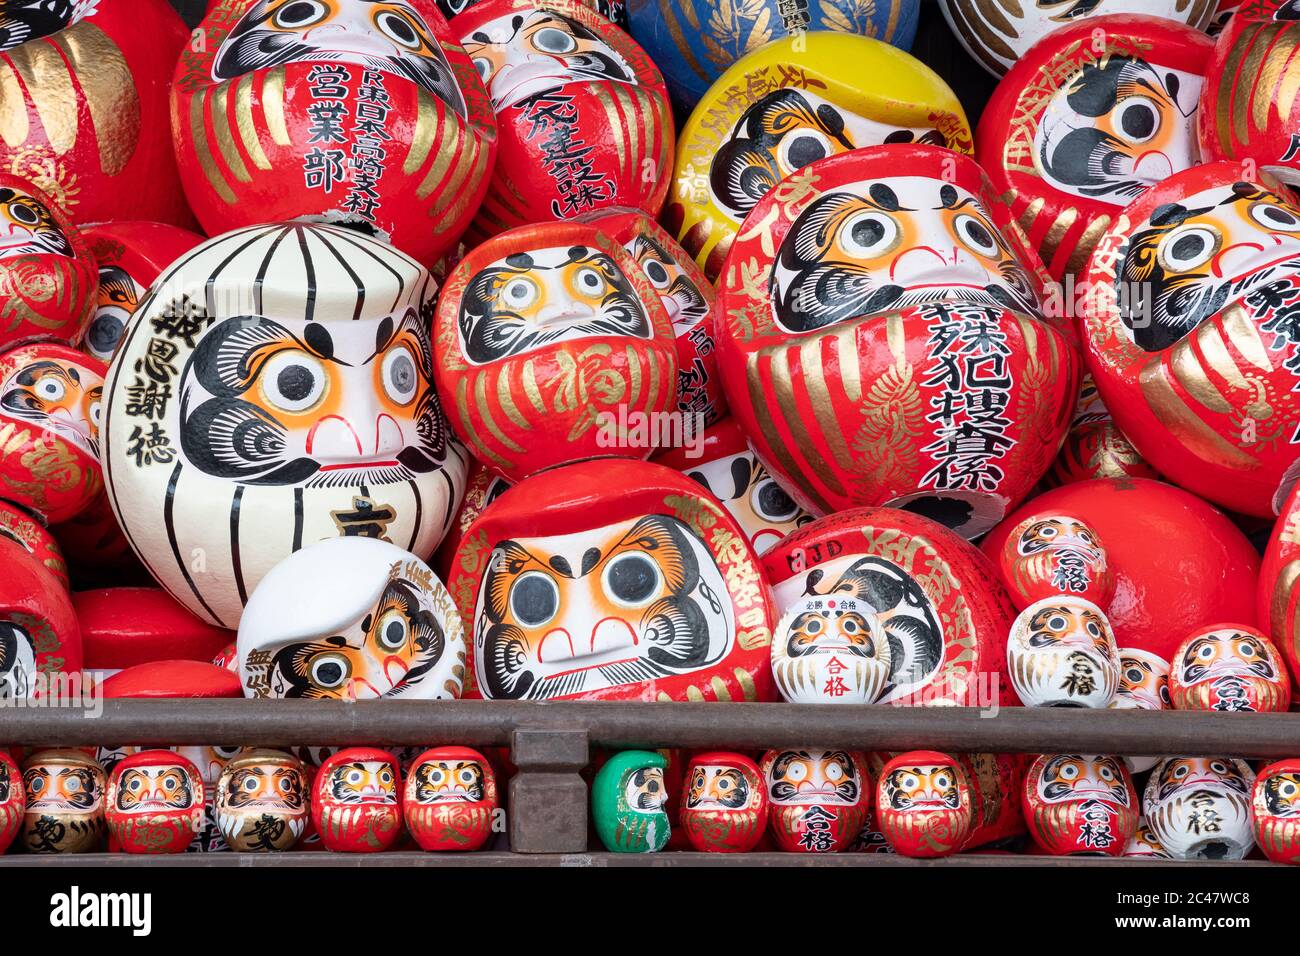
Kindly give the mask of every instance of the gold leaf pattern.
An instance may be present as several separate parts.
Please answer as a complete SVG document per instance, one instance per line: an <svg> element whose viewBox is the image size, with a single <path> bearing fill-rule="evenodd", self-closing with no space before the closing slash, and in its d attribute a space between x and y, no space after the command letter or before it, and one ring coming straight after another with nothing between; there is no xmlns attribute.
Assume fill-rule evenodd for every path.
<svg viewBox="0 0 1300 956"><path fill-rule="evenodd" d="M819 7L823 22L823 27L842 32L853 33L874 38L878 37L875 21L877 10L876 0L820 0Z"/></svg>
<svg viewBox="0 0 1300 956"><path fill-rule="evenodd" d="M742 55L770 41L774 37L770 24L771 12L765 0L719 0L713 8L701 37L707 57L716 64L725 67L731 65Z"/></svg>
<svg viewBox="0 0 1300 956"><path fill-rule="evenodd" d="M852 440L850 447L859 465L859 470L875 487L904 485L918 466L916 438L924 428L924 409L911 364L904 366L892 365L872 384L862 404L863 420Z"/></svg>

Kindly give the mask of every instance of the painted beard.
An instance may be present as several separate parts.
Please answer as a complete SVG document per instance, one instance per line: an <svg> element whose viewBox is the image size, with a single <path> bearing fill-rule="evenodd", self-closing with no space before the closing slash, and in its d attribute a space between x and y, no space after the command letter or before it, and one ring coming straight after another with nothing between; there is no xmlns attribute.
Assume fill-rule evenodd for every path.
<svg viewBox="0 0 1300 956"><path fill-rule="evenodd" d="M213 79L220 81L234 79L252 72L296 62L352 64L405 79L436 96L461 117L468 115L464 99L441 48L426 22L401 0L386 0L383 9L373 0L259 0L229 33L214 60Z"/></svg>
<svg viewBox="0 0 1300 956"><path fill-rule="evenodd" d="M1068 193L1122 205L1165 178L1195 163L1192 125L1202 80L1198 76L1164 68L1163 72L1144 60L1118 55L1107 57L1101 64L1089 63L1049 102L1035 136L1035 147L1045 180ZM1165 150L1150 149L1153 142L1165 145ZM1115 131L1101 128L1104 123Z"/></svg>
<svg viewBox="0 0 1300 956"><path fill-rule="evenodd" d="M552 248L511 255L478 272L468 283L463 297L458 325L462 348L469 361L481 365L530 352L553 344L597 336L629 336L644 339L652 338L650 320L625 274L608 255L584 246Z"/></svg>
<svg viewBox="0 0 1300 956"><path fill-rule="evenodd" d="M625 59L594 32L571 18L548 11L537 10L526 14L509 14L484 24L461 41L478 70L497 112L572 83L610 81L637 84L635 73Z"/></svg>
<svg viewBox="0 0 1300 956"><path fill-rule="evenodd" d="M204 334L180 376L180 429L182 450L190 463L207 474L252 485L298 485L310 488L407 482L442 467L449 453L446 429L433 387L427 326L410 309L402 316L330 324L272 319L260 316L233 316L217 323Z"/></svg>
<svg viewBox="0 0 1300 956"><path fill-rule="evenodd" d="M0 700L26 699L33 695L37 670L34 647L27 631L19 625L10 621L0 621Z"/></svg>
<svg viewBox="0 0 1300 956"><path fill-rule="evenodd" d="M1113 698L1119 681L1119 660L1110 626L1103 613L1088 600L1063 596L1038 601L1021 611L1012 626L1006 654L1013 686L1025 706L1107 707Z"/></svg>
<svg viewBox="0 0 1300 956"><path fill-rule="evenodd" d="M74 254L71 243L46 206L25 192L6 187L0 189L0 260L28 254L53 254L71 258Z"/></svg>
<svg viewBox="0 0 1300 956"><path fill-rule="evenodd" d="M787 701L809 703L829 702L850 703L873 703L878 699L888 678L890 667L890 645L878 621L853 598L830 601L837 607L789 612L780 622L773 637L772 668L780 692Z"/></svg>
<svg viewBox="0 0 1300 956"><path fill-rule="evenodd" d="M485 697L493 699L547 699L693 672L722 659L735 641L735 625L723 577L706 548L681 521L664 515L652 515L637 520L563 536L504 541L493 548L475 609L477 670Z"/></svg>
<svg viewBox="0 0 1300 956"><path fill-rule="evenodd" d="M942 303L971 305L1038 315L1040 311L1028 275L976 198L954 185L922 177L899 177L892 180L855 184L820 197L800 213L782 242L771 278L775 316L779 326L791 333L814 332L844 321L921 305ZM951 256L937 251L951 246Z"/></svg>

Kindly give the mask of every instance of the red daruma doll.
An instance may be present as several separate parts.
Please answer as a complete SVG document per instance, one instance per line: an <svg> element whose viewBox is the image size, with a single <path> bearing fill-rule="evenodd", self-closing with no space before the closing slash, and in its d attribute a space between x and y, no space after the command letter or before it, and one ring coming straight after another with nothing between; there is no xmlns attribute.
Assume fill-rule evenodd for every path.
<svg viewBox="0 0 1300 956"><path fill-rule="evenodd" d="M885 839L896 852L909 857L924 858L945 856L960 851L970 833L973 817L970 786L965 774L952 756L932 751L914 751L897 755L882 768L876 790L877 821Z"/></svg>
<svg viewBox="0 0 1300 956"><path fill-rule="evenodd" d="M1279 863L1300 864L1300 759L1293 758L1272 763L1259 772L1253 790L1253 816L1256 842L1271 861Z"/></svg>
<svg viewBox="0 0 1300 956"><path fill-rule="evenodd" d="M204 824L204 786L197 767L187 758L172 750L147 750L127 756L116 765L108 782L106 820L112 841L126 853L157 854L185 852Z"/></svg>
<svg viewBox="0 0 1300 956"><path fill-rule="evenodd" d="M759 767L749 758L737 753L711 752L694 756L687 769L679 820L692 847L701 852L747 852L753 849L762 837L767 825L769 807L767 793Z"/></svg>
<svg viewBox="0 0 1300 956"><path fill-rule="evenodd" d="M471 851L479 849L489 839L498 803L495 777L486 758L477 751L466 747L449 746L430 749L419 755L411 765L405 784L404 812L407 828L421 849L427 851Z"/></svg>
<svg viewBox="0 0 1300 956"><path fill-rule="evenodd" d="M1290 679L1280 653L1269 639L1257 629L1242 625L1216 625L1194 631L1174 654L1169 677L1169 690L1174 709L1231 712L1258 712L1287 711L1291 698Z"/></svg>
<svg viewBox="0 0 1300 956"><path fill-rule="evenodd" d="M23 822L26 799L26 793L19 767L7 751L0 750L0 853L4 853L13 842Z"/></svg>
<svg viewBox="0 0 1300 956"><path fill-rule="evenodd" d="M862 829L870 806L870 782L863 754L841 750L794 749L767 751L761 765L770 803L769 818L772 838L780 849L787 852L822 853L843 851L849 847Z"/></svg>
<svg viewBox="0 0 1300 956"><path fill-rule="evenodd" d="M1040 755L1030 767L1025 779L1023 798L1024 815L1035 842L1051 855L1122 855L1137 827L1138 799L1130 774L1120 758L1101 755Z"/></svg>
<svg viewBox="0 0 1300 956"><path fill-rule="evenodd" d="M324 846L329 850L347 852L377 852L390 848L401 834L400 775L392 753L374 748L356 747L342 750L325 760L315 775L311 808L313 823Z"/></svg>

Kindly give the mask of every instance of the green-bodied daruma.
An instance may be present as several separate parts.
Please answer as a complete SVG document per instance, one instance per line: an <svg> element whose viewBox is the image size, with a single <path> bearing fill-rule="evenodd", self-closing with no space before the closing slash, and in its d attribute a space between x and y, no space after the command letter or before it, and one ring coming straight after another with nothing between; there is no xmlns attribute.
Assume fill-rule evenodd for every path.
<svg viewBox="0 0 1300 956"><path fill-rule="evenodd" d="M669 819L664 809L667 797L664 775L668 760L657 752L633 750L615 754L598 772L592 785L592 813L597 832L602 842L611 853L644 853L659 851L667 842L670 835Z"/></svg>

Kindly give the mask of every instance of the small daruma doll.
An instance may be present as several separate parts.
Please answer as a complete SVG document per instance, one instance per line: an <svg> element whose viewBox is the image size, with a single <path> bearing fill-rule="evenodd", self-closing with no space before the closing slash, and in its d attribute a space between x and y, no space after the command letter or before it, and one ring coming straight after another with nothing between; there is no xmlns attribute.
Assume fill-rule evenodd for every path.
<svg viewBox="0 0 1300 956"><path fill-rule="evenodd" d="M724 752L710 752L694 756L686 770L679 820L692 847L701 852L748 852L756 846L766 830L768 819L768 796L760 769L751 759L740 754Z"/></svg>
<svg viewBox="0 0 1300 956"><path fill-rule="evenodd" d="M36 339L52 339L68 344L78 339L91 317L96 297L96 264L83 239L61 208L47 195L26 179L0 173L0 285L5 291L5 300L0 312L0 350ZM0 95L0 113L6 108Z"/></svg>
<svg viewBox="0 0 1300 956"><path fill-rule="evenodd" d="M1174 654L1169 680L1169 690L1175 709L1229 712L1284 712L1289 708L1291 697L1291 680L1281 656L1273 643L1260 631L1250 626L1225 624L1199 629L1187 638Z"/></svg>
<svg viewBox="0 0 1300 956"><path fill-rule="evenodd" d="M495 776L487 759L478 751L463 747L448 746L427 750L415 758L406 777L403 807L407 829L421 849L427 851L473 851L483 846L491 835L498 802Z"/></svg>
<svg viewBox="0 0 1300 956"><path fill-rule="evenodd" d="M1173 707L1170 694L1170 666L1168 662L1154 653L1137 648L1119 648L1119 683L1109 707L1115 709L1166 710ZM1124 756L1125 763L1134 774L1145 772L1157 762L1158 758L1153 756Z"/></svg>
<svg viewBox="0 0 1300 956"><path fill-rule="evenodd" d="M1159 842L1172 859L1237 860L1244 858L1254 846L1252 827L1251 793L1256 777L1246 762L1236 758L1167 757L1160 761L1150 773L1143 797L1143 814Z"/></svg>
<svg viewBox="0 0 1300 956"><path fill-rule="evenodd" d="M1272 178L1227 161L1197 166L1171 176L1130 203L1101 238L1082 277L1090 292L1080 300L1085 361L1115 422L1151 467L1188 490L1233 511L1272 519L1295 479L1296 442L1300 435L1300 393L1296 393L1295 354L1300 335L1293 320L1300 297L1300 208Z"/></svg>
<svg viewBox="0 0 1300 956"><path fill-rule="evenodd" d="M113 843L127 853L158 854L186 852L204 824L204 786L197 767L187 758L173 750L146 750L126 756L115 765L108 782L106 820Z"/></svg>
<svg viewBox="0 0 1300 956"><path fill-rule="evenodd" d="M871 784L863 754L840 750L799 749L795 750L770 750L762 757L761 768L768 793L771 836L780 849L787 852L821 853L845 851L860 833L870 808Z"/></svg>
<svg viewBox="0 0 1300 956"><path fill-rule="evenodd" d="M227 844L235 852L271 852L291 849L303 835L309 821L309 798L305 767L297 758L283 752L270 750L249 750L227 762L218 780L215 795L216 819Z"/></svg>
<svg viewBox="0 0 1300 956"><path fill-rule="evenodd" d="M1034 602L1060 595L1081 597L1102 608L1108 604L1115 587L1113 572L1108 568L1105 551L1098 535L1085 521L1071 515L1035 513L1021 521L1008 535L997 558L1001 576L1014 603L1022 610Z"/></svg>
<svg viewBox="0 0 1300 956"><path fill-rule="evenodd" d="M1041 317L1037 262L975 161L937 146L889 145L859 149L816 162L759 201L750 213L728 257L719 292L719 366L732 408L761 462L802 507L818 515L860 506L889 505L932 517L970 539L988 530L1022 499L1046 471L1064 436L1077 389L1079 361L1064 327Z"/></svg>
<svg viewBox="0 0 1300 956"><path fill-rule="evenodd" d="M970 834L973 818L971 787L964 772L956 761L946 754L930 751L914 751L896 755L881 768L876 787L875 812L879 828L888 844L897 852L908 857L925 858L946 856L961 850Z"/></svg>
<svg viewBox="0 0 1300 956"><path fill-rule="evenodd" d="M434 327L437 384L455 430L487 467L512 482L549 466L602 455L646 458L657 443L622 432L626 423L643 416L653 418L676 407L677 364L673 327L652 284L632 258L603 228L591 224L555 223L513 229L477 247L451 272L439 300Z"/></svg>
<svg viewBox="0 0 1300 956"><path fill-rule="evenodd" d="M1253 788L1252 801L1255 841L1271 861L1279 863L1300 864L1300 759L1288 759L1273 763L1259 771Z"/></svg>
<svg viewBox="0 0 1300 956"><path fill-rule="evenodd" d="M661 753L646 751L625 751L612 756L597 773L592 785L592 813L596 831L607 850L616 853L648 853L660 851L670 838L670 822L666 811L667 793L664 776L667 760Z"/></svg>
<svg viewBox="0 0 1300 956"><path fill-rule="evenodd" d="M215 625L234 630L250 594L272 566L304 546L330 537L382 538L416 554L431 554L450 525L464 487L467 454L449 435L433 386L429 323L437 286L425 268L392 246L347 228L288 221L209 238L166 269L131 320L105 386L107 402L102 448L112 505L127 538L159 583L194 614Z"/></svg>
<svg viewBox="0 0 1300 956"><path fill-rule="evenodd" d="M888 637L870 602L848 594L809 597L798 602L781 618L773 634L772 667L778 689L785 700L792 703L874 703L882 694L890 675L891 648Z"/></svg>
<svg viewBox="0 0 1300 956"><path fill-rule="evenodd" d="M100 361L65 345L38 342L0 353L0 447L5 450L0 462L0 494L55 524L72 518L91 506L104 487L99 458L99 443L106 366Z"/></svg>
<svg viewBox="0 0 1300 956"><path fill-rule="evenodd" d="M392 846L402 834L402 821L400 772L392 753L374 748L355 747L341 750L324 761L315 774L311 807L312 821L322 843L328 850L350 852L379 852Z"/></svg>
<svg viewBox="0 0 1300 956"><path fill-rule="evenodd" d="M41 697L49 688L49 682L62 674L79 674L83 665L82 636L78 616L64 583L21 545L8 537L0 534L0 697L0 701Z"/></svg>
<svg viewBox="0 0 1300 956"><path fill-rule="evenodd" d="M98 850L103 839L105 824L105 775L98 762L80 750L41 750L24 761L22 780L27 795L22 830L22 844L29 853L80 853Z"/></svg>
<svg viewBox="0 0 1300 956"><path fill-rule="evenodd" d="M1082 598L1062 596L1041 600L1029 605L1020 613L1012 627L1007 649L1007 663L1012 684L1024 706L1107 708L1114 696L1119 682L1119 658L1114 636L1106 616L1097 606Z"/></svg>
<svg viewBox="0 0 1300 956"><path fill-rule="evenodd" d="M304 0L222 0L212 5L199 28L208 41L183 53L172 86L173 135L187 199L207 232L214 233L266 221L305 218L348 225L389 242L429 265L454 243L471 219L488 185L495 154L495 122L485 90L432 0Z"/></svg>
<svg viewBox="0 0 1300 956"><path fill-rule="evenodd" d="M1023 810L1031 835L1040 848L1053 855L1122 855L1135 831L1138 817L1138 799L1129 771L1120 758L1102 755L1057 754L1038 756L1026 774L1023 793Z"/></svg>
<svg viewBox="0 0 1300 956"><path fill-rule="evenodd" d="M653 216L659 213L668 189L674 144L674 126L660 70L628 35L579 0L482 0L454 18L452 26L491 98L501 144L489 189L473 228L480 238L520 224L571 218L591 210L616 206L638 208Z"/></svg>
<svg viewBox="0 0 1300 956"><path fill-rule="evenodd" d="M26 793L21 772L17 764L7 751L0 750L0 854L4 853L11 845L22 827L26 802Z"/></svg>
<svg viewBox="0 0 1300 956"><path fill-rule="evenodd" d="M240 677L246 697L357 700L381 698L446 699L460 697L467 657L460 617L447 590L423 561L391 543L353 536L319 542L289 556L266 575L250 598L238 631L237 650Z"/></svg>

